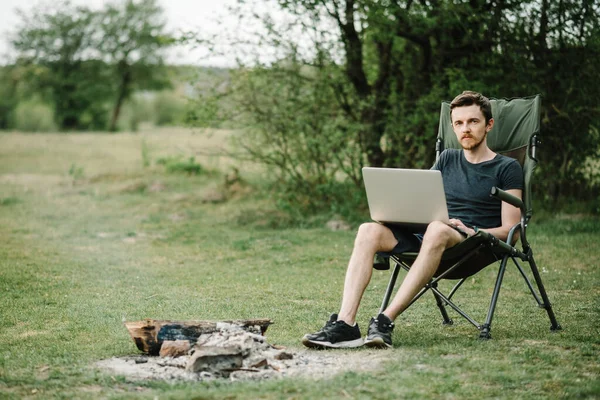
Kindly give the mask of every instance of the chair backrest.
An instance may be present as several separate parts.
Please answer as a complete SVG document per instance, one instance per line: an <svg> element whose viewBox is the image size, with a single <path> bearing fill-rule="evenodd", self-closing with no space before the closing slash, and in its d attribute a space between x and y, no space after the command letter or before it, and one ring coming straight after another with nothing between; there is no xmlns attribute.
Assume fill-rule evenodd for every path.
<svg viewBox="0 0 600 400"><path fill-rule="evenodd" d="M541 99L539 94L532 97L507 99L490 99L494 121L494 128L488 133L487 142L488 146L495 152L514 158L521 164L524 174L524 184L523 199L527 212L527 216L531 217L532 212L531 195L531 180L538 161L535 154L540 128ZM441 107L440 119L438 133L438 145L437 149L438 155L443 149L452 148L461 149L460 145L453 130L450 115L450 102L443 101Z"/></svg>

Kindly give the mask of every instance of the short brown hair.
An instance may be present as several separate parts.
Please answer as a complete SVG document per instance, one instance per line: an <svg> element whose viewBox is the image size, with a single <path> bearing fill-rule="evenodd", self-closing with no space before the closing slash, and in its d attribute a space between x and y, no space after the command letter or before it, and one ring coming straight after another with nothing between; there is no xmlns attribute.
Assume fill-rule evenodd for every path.
<svg viewBox="0 0 600 400"><path fill-rule="evenodd" d="M486 126L489 122L489 120L493 118L491 104L488 98L479 93L472 91L463 91L462 93L454 98L450 105L450 116L452 121L452 111L454 108L474 105L474 104L479 106L485 118Z"/></svg>

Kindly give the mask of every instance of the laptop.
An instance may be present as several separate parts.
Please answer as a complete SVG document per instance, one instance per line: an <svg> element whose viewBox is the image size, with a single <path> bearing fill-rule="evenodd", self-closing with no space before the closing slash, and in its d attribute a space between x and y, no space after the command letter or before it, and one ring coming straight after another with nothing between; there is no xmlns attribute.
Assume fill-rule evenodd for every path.
<svg viewBox="0 0 600 400"><path fill-rule="evenodd" d="M423 230L430 222L438 220L449 224L449 219L441 172L436 170L403 169L364 167L362 171L371 218L375 221L388 224L404 225L415 230Z"/></svg>

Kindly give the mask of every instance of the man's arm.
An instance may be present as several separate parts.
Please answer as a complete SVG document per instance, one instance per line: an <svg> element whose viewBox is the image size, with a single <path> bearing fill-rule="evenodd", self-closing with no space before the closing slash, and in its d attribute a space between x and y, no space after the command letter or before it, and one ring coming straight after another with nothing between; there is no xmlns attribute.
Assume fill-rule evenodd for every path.
<svg viewBox="0 0 600 400"><path fill-rule="evenodd" d="M519 208L515 207L508 203L502 201L501 212L501 219L502 225L494 228L481 229L488 233L489 233L501 240L505 241L511 228L516 224L520 222L521 214ZM459 220L455 219L451 219L450 224L461 229L470 236L475 235L475 230L466 226ZM522 200L522 190L518 189L512 189L510 190L506 190L506 192Z"/></svg>

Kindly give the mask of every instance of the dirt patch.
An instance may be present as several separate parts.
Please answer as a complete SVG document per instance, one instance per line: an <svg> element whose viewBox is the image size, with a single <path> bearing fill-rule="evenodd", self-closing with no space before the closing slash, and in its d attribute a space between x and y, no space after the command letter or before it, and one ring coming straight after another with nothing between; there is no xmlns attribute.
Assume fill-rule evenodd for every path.
<svg viewBox="0 0 600 400"><path fill-rule="evenodd" d="M23 332L18 335L19 338L22 339L33 337L41 335L46 335L50 333L49 331L43 331L29 330L24 332Z"/></svg>
<svg viewBox="0 0 600 400"><path fill-rule="evenodd" d="M579 221L588 219L592 216L589 214L585 214L581 213L569 214L559 213L553 216L558 220L562 220Z"/></svg>
<svg viewBox="0 0 600 400"><path fill-rule="evenodd" d="M97 362L94 366L109 374L123 376L131 380L196 381L216 380L239 381L274 379L286 377L326 378L348 371L373 371L383 367L386 361L392 358L394 352L381 350L363 349L330 350L298 349L288 349L268 343L267 338L262 334L271 321L265 319L236 321L197 321L189 322L144 320L126 323L126 327L142 354L123 357L117 357Z"/></svg>
<svg viewBox="0 0 600 400"><path fill-rule="evenodd" d="M109 373L126 377L133 380L200 381L218 379L234 381L247 380L259 380L294 376L314 378L326 378L345 371L371 371L382 367L385 361L391 357L392 352L377 350L344 350L324 351L303 349L299 350L291 350L269 344L260 331L246 328L231 323L218 323L215 328L199 335L192 345L179 337L189 331L189 327L171 331L163 329L159 330L159 336L177 336L161 342L160 356L141 355L107 359L97 363L96 367Z"/></svg>
<svg viewBox="0 0 600 400"><path fill-rule="evenodd" d="M299 377L315 379L325 379L346 371L363 372L375 371L382 368L392 356L392 352L384 350L370 350L362 349L357 351L345 350L293 350L285 349L285 353L290 354L292 358L280 360L273 359L263 362L253 360L254 367L245 364L242 368L233 371L226 377L206 371L200 372L191 372L185 369L191 356L185 356L176 358L166 357L135 356L117 357L97 362L95 366L108 374L123 376L131 380L196 381L203 381L219 379L230 381L240 381L274 379L289 377Z"/></svg>
<svg viewBox="0 0 600 400"><path fill-rule="evenodd" d="M7 184L12 184L37 187L54 186L68 181L71 179L64 176L59 175L41 174L35 174L19 173L17 174L0 174L0 183Z"/></svg>

